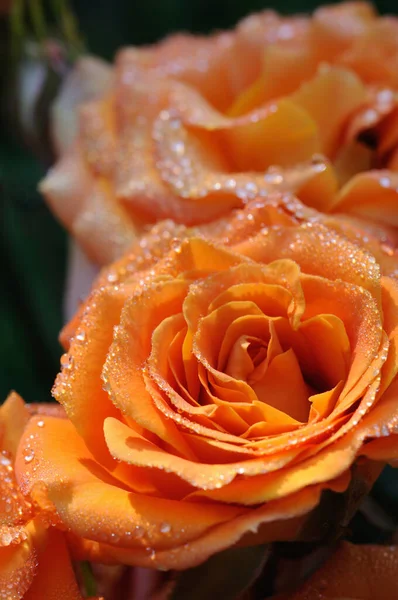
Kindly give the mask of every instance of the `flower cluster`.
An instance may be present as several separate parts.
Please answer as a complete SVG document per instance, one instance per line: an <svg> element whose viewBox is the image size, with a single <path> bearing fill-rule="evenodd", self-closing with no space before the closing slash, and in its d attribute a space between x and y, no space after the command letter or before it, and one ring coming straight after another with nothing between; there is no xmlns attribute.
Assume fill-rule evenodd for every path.
<svg viewBox="0 0 398 600"><path fill-rule="evenodd" d="M146 224L168 218L186 225L205 224L256 197L267 198L274 190L294 192L305 204L327 213L341 213L379 224L397 226L397 175L398 109L397 105L398 21L394 18L376 16L371 6L361 2L317 9L312 17L282 17L271 11L253 15L239 23L235 30L207 37L175 35L155 46L141 49L127 48L118 53L114 69L90 63L81 66L86 97L95 98L80 108L77 138L65 148L65 139L70 139L71 121L67 107L79 96L74 85L66 85L56 113L55 132L63 156L40 186L55 213L93 259L101 264L109 263L126 250ZM396 243L396 233L390 233Z"/></svg>
<svg viewBox="0 0 398 600"><path fill-rule="evenodd" d="M102 83L94 88L96 99L81 107L76 139L62 143L65 96L58 102L55 134L62 155L41 186L52 207L90 256L104 265L90 293L60 335L65 351L53 392L63 411L46 407L29 411L14 395L1 407L3 460L0 550L9 569L0 581L0 598L80 598L70 559L178 571L194 568L221 551L287 541L322 541L323 532L313 524L324 497L346 497L345 516L354 509L353 500L369 489L385 465L398 460L398 319L397 196L398 133L398 20L376 16L369 5L356 3L318 9L312 17L281 17L270 11L244 19L234 31L207 37L174 36L151 48L122 50L113 69L94 69ZM351 596L365 600L384 584L386 600L397 597L397 549L362 548L346 544L300 589L281 597L295 599ZM57 568L42 582L41 566L46 559ZM340 533L338 515L327 514L328 527ZM349 563L358 576L348 581L342 572ZM15 595L7 597L6 583Z"/></svg>

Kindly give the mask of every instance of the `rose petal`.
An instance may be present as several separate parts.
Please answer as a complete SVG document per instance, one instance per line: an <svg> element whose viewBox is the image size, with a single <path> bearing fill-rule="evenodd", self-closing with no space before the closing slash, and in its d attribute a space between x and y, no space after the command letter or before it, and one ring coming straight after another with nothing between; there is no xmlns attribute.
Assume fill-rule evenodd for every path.
<svg viewBox="0 0 398 600"><path fill-rule="evenodd" d="M157 435L179 450L183 454L191 456L192 454L178 430L158 412L148 391L140 371L142 364L148 356L150 348L152 331L164 317L181 309L182 303L187 287L187 282L180 280L161 283L152 290L141 290L139 294L130 301L125 304L119 327L115 335L114 340L103 369L103 376L114 403L129 419ZM145 312L139 309L142 302L146 307ZM151 310L147 310L149 306L153 306ZM142 320L146 316L147 320Z"/></svg>
<svg viewBox="0 0 398 600"><path fill-rule="evenodd" d="M66 544L63 533L54 529L49 529L46 534L46 538L39 550L38 555L38 569L32 584L23 598L26 600L55 600L83 600L78 587Z"/></svg>
<svg viewBox="0 0 398 600"><path fill-rule="evenodd" d="M302 87L291 96L292 101L305 110L311 117L317 125L321 143L320 151L332 158L335 154L341 133L346 121L352 112L366 101L366 89L356 74L347 70L336 67L326 67L320 71L314 79L302 85Z"/></svg>
<svg viewBox="0 0 398 600"><path fill-rule="evenodd" d="M181 544L196 538L214 525L232 519L246 511L241 507L223 507L217 504L198 505L133 493L125 489L100 466L95 462L79 436L75 433L69 421L48 417L39 437L30 442L31 431L36 432L35 418L28 426L25 439L31 443L34 459L26 466L22 449L17 459L17 466L23 489L27 492L38 484L45 485L49 499L54 505L63 522L77 534L94 540L119 543L123 546L143 549L152 545L162 548L174 546L176 538ZM161 526L164 521L171 526L167 536ZM57 439L57 449L52 448Z"/></svg>
<svg viewBox="0 0 398 600"><path fill-rule="evenodd" d="M51 112L52 138L58 153L64 152L74 141L78 128L77 107L86 101L100 96L106 91L110 89L113 83L113 75L111 65L95 56L83 56L76 61L73 68L62 82L61 90L52 104Z"/></svg>
<svg viewBox="0 0 398 600"><path fill-rule="evenodd" d="M389 348L387 360L383 368L383 379L381 392L388 388L397 374L398 370L398 327L397 323L398 315L398 282L392 278L382 277L381 284L382 282L383 321L383 330L387 333L389 340Z"/></svg>
<svg viewBox="0 0 398 600"><path fill-rule="evenodd" d="M333 478L338 477L348 469L355 459L356 455L362 453L362 447L365 441L389 435L394 432L398 422L398 408L397 404L398 382L391 386L372 410L362 421L361 427L350 431L343 437L337 440L329 439L324 450L321 444L315 454L308 459L304 459L286 469L260 476L233 481L220 489L193 492L188 498L197 499L205 497L214 500L225 502L242 502L255 504L287 496L308 485L323 483L327 488Z"/></svg>
<svg viewBox="0 0 398 600"><path fill-rule="evenodd" d="M126 549L122 547L112 547L108 545L76 541L76 550L79 557L97 561L116 560L125 564L181 570L193 567L201 563L213 554L233 545L246 536L253 543L264 543L274 539L282 540L295 538L305 519L305 515L319 502L320 494L320 489L314 486L281 501L271 502L264 506L247 512L231 521L225 522L211 528L202 536L185 544L177 545L169 550L152 551L150 547L143 551L139 549Z"/></svg>
<svg viewBox="0 0 398 600"><path fill-rule="evenodd" d="M344 281L367 289L378 302L380 298L380 269L374 257L362 247L354 244L328 227L314 220L297 227L273 227L262 231L256 236L241 239L232 246L232 250L261 263L268 263L274 260L284 258L290 258L299 264L302 271L307 274L318 275L331 281L340 279ZM329 260L323 260L326 254Z"/></svg>
<svg viewBox="0 0 398 600"><path fill-rule="evenodd" d="M66 153L47 175L40 185L40 190L60 219L74 234L82 246L93 260L106 263L113 260L132 244L136 236L136 230L123 208L116 201L112 194L109 182L104 179L95 179L79 155L79 150L74 147ZM94 233L91 229L95 222Z"/></svg>
<svg viewBox="0 0 398 600"><path fill-rule="evenodd" d="M225 485L237 476L244 473L249 476L271 471L279 468L294 458L296 454L294 450L263 460L257 459L228 464L205 464L187 459L171 454L133 432L121 422L114 419L106 422L105 427L105 433L110 450L115 457L131 464L150 469L159 469L170 473L174 473L180 478L196 487L204 489L218 489Z"/></svg>
<svg viewBox="0 0 398 600"><path fill-rule="evenodd" d="M31 537L27 540L19 544L0 548L0 559L1 563L0 582L0 597L5 598L10 598L10 589L13 593L13 598L19 600L26 597L24 595L30 587L35 576L37 565L37 555L33 547Z"/></svg>
<svg viewBox="0 0 398 600"><path fill-rule="evenodd" d="M398 176L390 171L369 171L369 172L358 174L343 187L333 207L334 212L342 212L360 216L370 220L391 225L398 226L398 221L395 209L397 201Z"/></svg>
<svg viewBox="0 0 398 600"><path fill-rule="evenodd" d="M19 441L27 422L29 418L29 414L24 402L20 396L15 392L11 392L4 403L0 406L0 446L1 450L11 454L14 458L16 453Z"/></svg>
<svg viewBox="0 0 398 600"><path fill-rule="evenodd" d="M309 113L301 108L298 103L284 99L269 105L262 114L254 115L251 124L249 118L247 123L239 123L222 133L228 153L232 160L233 169L237 171L263 171L272 165L289 166L310 159L313 154L322 150L318 144L316 126Z"/></svg>
<svg viewBox="0 0 398 600"><path fill-rule="evenodd" d="M101 376L102 368L112 340L113 326L119 322L121 310L131 290L122 286L117 289L109 287L94 292L91 298L90 308L86 311L80 323L78 332L71 343L68 354L64 356L63 361L64 365L56 380L53 391L54 396L64 407L69 417L75 425L89 446L104 465L110 465L112 462L103 439L99 434L102 430L104 419L108 416L118 417L120 413L112 403L103 387ZM105 328L99 325L105 318L109 326Z"/></svg>
<svg viewBox="0 0 398 600"><path fill-rule="evenodd" d="M398 564L398 548L389 546L355 546L346 542L342 542L336 551L296 593L275 597L275 600L306 600L311 597L318 598L322 600L328 598L348 598L366 600L375 600L382 590L383 600L395 600L398 593L398 585L396 575ZM346 577L348 572L351 577Z"/></svg>

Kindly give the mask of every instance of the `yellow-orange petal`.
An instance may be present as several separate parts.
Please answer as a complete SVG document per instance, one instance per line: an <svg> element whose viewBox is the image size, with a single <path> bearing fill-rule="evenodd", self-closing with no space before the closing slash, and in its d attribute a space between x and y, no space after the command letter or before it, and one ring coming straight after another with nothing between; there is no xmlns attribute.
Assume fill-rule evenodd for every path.
<svg viewBox="0 0 398 600"><path fill-rule="evenodd" d="M219 489L240 475L254 476L260 473L274 471L283 467L295 457L297 453L295 449L269 457L264 460L260 458L227 464L204 464L198 461L190 461L184 458L171 454L140 436L134 433L124 424L114 419L108 419L105 425L106 438L111 452L116 458L143 468L158 470L176 474L180 478L198 488L207 489Z"/></svg>
<svg viewBox="0 0 398 600"><path fill-rule="evenodd" d="M78 485L99 480L114 485L123 485L105 469L103 465L97 462L70 420L51 416L33 416L29 422L20 443L15 463L15 472L17 480L22 491L26 495L33 492L36 484L42 482L49 488L50 485L61 490L67 490L73 485Z"/></svg>
<svg viewBox="0 0 398 600"><path fill-rule="evenodd" d="M265 47L262 72L253 84L244 90L235 100L227 112L228 116L235 117L248 113L269 101L292 94L300 85L304 81L313 76L316 70L316 58L310 47L304 42L300 44L290 45L276 44Z"/></svg>
<svg viewBox="0 0 398 600"><path fill-rule="evenodd" d="M304 458L299 462L288 469L281 469L277 472L255 477L234 481L220 489L193 492L190 497L194 500L204 497L224 502L245 502L254 504L283 497L293 493L304 486L316 483L329 487L334 479L347 471L359 455L366 454L367 443L395 434L398 420L398 407L397 402L398 382L394 382L356 428L348 427L348 432L342 437L342 427L333 435L308 452L309 458ZM392 453L392 458L395 459L395 449Z"/></svg>
<svg viewBox="0 0 398 600"><path fill-rule="evenodd" d="M298 198L306 205L322 212L329 212L335 201L339 185L338 170L325 157L320 160L317 158L312 159L312 164L305 163L296 167L296 172L295 177L299 179L301 170L302 183L294 186L293 169L291 174L292 192L295 192Z"/></svg>
<svg viewBox="0 0 398 600"><path fill-rule="evenodd" d="M7 399L0 407L0 450L10 453L14 458L16 453L19 441L26 424L29 418L29 413L22 398L15 392L11 392Z"/></svg>
<svg viewBox="0 0 398 600"><path fill-rule="evenodd" d="M374 257L368 251L339 235L332 229L319 222L311 221L296 227L275 226L263 232L233 244L231 249L257 261L266 263L283 258L288 258L296 262L304 273L319 276L333 281L340 279L349 284L354 284L369 290L374 298L380 302L380 269ZM326 312L321 308L322 313Z"/></svg>
<svg viewBox="0 0 398 600"><path fill-rule="evenodd" d="M266 372L261 380L251 385L261 402L275 408L302 423L307 422L310 409L309 396L308 390L302 375L301 369L294 351L290 348L285 352L275 357L270 363ZM289 373L289 378L286 377L286 373Z"/></svg>
<svg viewBox="0 0 398 600"><path fill-rule="evenodd" d="M321 145L319 150L331 158L335 155L338 142L347 119L354 110L366 101L366 91L364 85L355 73L338 67L325 67L311 80L303 84L291 97L292 101L305 110L317 124Z"/></svg>
<svg viewBox="0 0 398 600"><path fill-rule="evenodd" d="M334 5L328 5L319 7L314 13L313 18L313 24L311 32L314 44L312 49L324 60L331 60L337 56L352 45L353 41L361 37L376 20L377 16L373 5L365 1L352 1Z"/></svg>
<svg viewBox="0 0 398 600"><path fill-rule="evenodd" d="M9 597L18 600L25 598L25 594L31 585L36 573L38 563L37 554L33 546L31 536L27 540L18 544L0 548L0 598L7 600Z"/></svg>
<svg viewBox="0 0 398 600"><path fill-rule="evenodd" d="M94 459L68 420L47 417L37 436L37 417L33 417L28 426L17 457L16 466L18 479L25 493L33 492L37 485L45 487L47 496L64 524L77 535L99 541L135 548L145 548L152 545L156 547L170 547L178 540L182 543L195 539L216 524L232 519L246 511L244 507L226 507L218 504L208 503L204 506L131 492L128 488L128 483L122 483L105 471ZM162 523L170 526L166 536ZM30 455L26 462L26 448L28 444ZM130 433L131 429L120 423Z"/></svg>
<svg viewBox="0 0 398 600"><path fill-rule="evenodd" d="M176 543L172 548L158 551L149 547L145 550L133 548L127 549L106 544L95 544L91 542L75 540L76 553L81 558L103 562L116 560L125 564L181 570L193 567L201 563L214 554L234 545L239 542L243 544L258 543L264 543L277 540L291 540L295 538L304 522L307 514L316 506L319 501L321 491L317 486L313 486L280 501L268 503L261 507L247 512L233 519L212 527L201 536L196 539L184 544ZM202 510L206 505L198 505Z"/></svg>
<svg viewBox="0 0 398 600"><path fill-rule="evenodd" d="M343 321L339 318L332 314L322 314L322 313L302 322L300 326L300 332L303 336L306 342L311 348L316 366L313 370L316 374L315 380L323 383L321 387L330 389L335 386L341 381L345 381L348 373L351 359L351 347Z"/></svg>
<svg viewBox="0 0 398 600"><path fill-rule="evenodd" d="M63 533L52 528L45 533L45 538L41 543L38 549L37 555L38 561L38 568L32 584L22 599L27 600L83 600L75 576Z"/></svg>
<svg viewBox="0 0 398 600"><path fill-rule="evenodd" d="M103 382L101 378L102 369L113 338L113 327L119 323L121 310L131 290L122 286L115 288L109 287L94 291L88 302L89 306L80 323L78 333L74 338L70 346L68 354L63 357L62 361L63 365L62 370L57 377L53 390L53 395L63 406L68 416L81 434L90 448L98 457L102 464L110 465L112 461L101 434L104 420L108 415L118 417L120 413L111 401L107 393L103 388Z"/></svg>
<svg viewBox="0 0 398 600"><path fill-rule="evenodd" d="M395 279L388 277L382 277L381 281L382 287L383 324L383 329L387 334L389 341L389 345L388 356L382 372L382 386L380 393L386 389L394 379L398 371L398 283Z"/></svg>
<svg viewBox="0 0 398 600"><path fill-rule="evenodd" d="M347 339L341 338L345 346L344 359L348 362L347 342L348 340L351 352L348 374L342 394L342 398L348 394L366 372L379 350L382 340L382 329L381 316L375 299L366 291L359 287L354 287L340 281L331 282L322 278L302 274L302 283L306 301L306 310L304 318L309 319L320 314L334 314L344 326ZM341 378L337 378L336 384Z"/></svg>
<svg viewBox="0 0 398 600"><path fill-rule="evenodd" d="M398 175L392 171L382 170L378 171L374 170L359 174L352 178L340 191L333 208L333 213L347 213L390 226L398 226L398 220L396 208L398 200Z"/></svg>
<svg viewBox="0 0 398 600"><path fill-rule="evenodd" d="M168 421L156 410L150 393L147 389L142 369L142 365L150 355L152 333L157 324L169 315L181 310L182 304L187 288L187 282L180 280L159 282L156 288L142 289L140 294L130 299L124 306L119 326L103 369L103 377L110 395L115 405L125 414L128 419L154 433L185 455L192 456L192 453L178 430L172 422Z"/></svg>
<svg viewBox="0 0 398 600"><path fill-rule="evenodd" d="M237 171L262 171L273 165L288 167L300 162L310 159L313 154L321 150L318 142L316 126L309 113L301 108L298 104L284 98L264 109L264 115L259 115L250 123L249 118L247 123L239 123L223 132L223 135L228 153L232 161L233 169Z"/></svg>

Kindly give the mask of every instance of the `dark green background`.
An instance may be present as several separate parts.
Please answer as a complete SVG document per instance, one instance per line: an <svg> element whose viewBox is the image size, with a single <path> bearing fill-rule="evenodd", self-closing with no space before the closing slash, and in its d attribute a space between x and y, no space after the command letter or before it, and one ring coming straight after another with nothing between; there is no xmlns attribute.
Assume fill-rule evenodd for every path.
<svg viewBox="0 0 398 600"><path fill-rule="evenodd" d="M0 251L0 397L4 399L10 389L16 389L28 402L49 400L51 386L57 371L60 352L57 336L62 323L61 307L66 257L66 235L50 214L36 190L36 186L46 167L4 133L3 128L0 139L0 218L1 228ZM151 43L174 31L183 30L206 32L232 26L239 19L252 11L270 7L285 13L310 11L321 3L307 0L289 0L283 3L270 4L260 0L105 0L101 2L86 0L75 0L74 6L87 46L91 52L110 59L119 45ZM387 471L373 493L391 515L397 514L398 478ZM376 532L364 527L360 517L356 521L358 540L377 539ZM396 11L395 0L381 0L376 4L381 12ZM0 38L5 36L6 27L4 21L0 26ZM3 93L9 80L3 77Z"/></svg>

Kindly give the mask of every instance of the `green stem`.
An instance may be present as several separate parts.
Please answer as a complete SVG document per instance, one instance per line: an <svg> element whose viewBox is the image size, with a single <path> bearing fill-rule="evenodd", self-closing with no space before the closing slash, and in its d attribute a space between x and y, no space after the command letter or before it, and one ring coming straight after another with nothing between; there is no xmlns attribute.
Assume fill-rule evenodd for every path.
<svg viewBox="0 0 398 600"><path fill-rule="evenodd" d="M85 593L87 597L97 596L97 588L95 579L92 570L91 566L89 562L80 562L80 570L82 577L84 588Z"/></svg>
<svg viewBox="0 0 398 600"><path fill-rule="evenodd" d="M10 18L10 25L12 40L12 50L14 58L17 58L18 54L20 51L25 34L26 29L25 18L25 7L24 0L15 0L11 3Z"/></svg>
<svg viewBox="0 0 398 600"><path fill-rule="evenodd" d="M28 4L31 19L35 36L38 42L42 42L46 39L47 35L46 19L45 18L43 9L42 0L28 0L27 4Z"/></svg>
<svg viewBox="0 0 398 600"><path fill-rule="evenodd" d="M58 21L60 28L65 40L70 48L77 54L80 54L84 48L84 44L79 34L77 23L77 21L69 4L68 0L52 0L53 11Z"/></svg>

